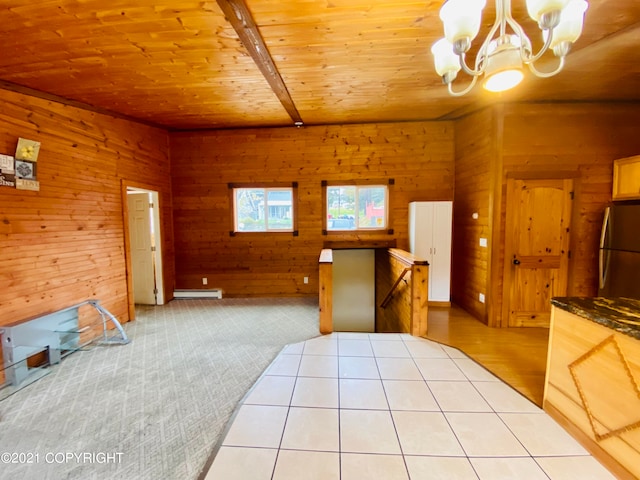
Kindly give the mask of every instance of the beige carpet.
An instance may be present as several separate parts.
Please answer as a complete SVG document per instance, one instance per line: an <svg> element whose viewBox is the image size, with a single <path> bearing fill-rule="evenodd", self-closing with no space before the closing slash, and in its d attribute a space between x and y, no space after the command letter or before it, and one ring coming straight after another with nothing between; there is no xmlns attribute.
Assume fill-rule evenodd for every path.
<svg viewBox="0 0 640 480"><path fill-rule="evenodd" d="M87 351L76 352L52 368L49 375L0 402L0 453L7 452L14 455L1 458L0 479L30 478L51 479L164 479L196 479L238 402L283 347L318 335L318 307L316 299L224 299L220 300L176 300L163 307L142 307L137 310L137 320L124 326L132 342L127 345L95 347Z"/></svg>

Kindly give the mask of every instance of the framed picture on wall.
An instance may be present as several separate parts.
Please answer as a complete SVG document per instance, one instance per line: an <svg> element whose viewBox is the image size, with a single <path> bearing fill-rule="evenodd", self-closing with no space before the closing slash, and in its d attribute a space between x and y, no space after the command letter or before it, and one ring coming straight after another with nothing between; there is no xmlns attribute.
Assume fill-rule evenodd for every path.
<svg viewBox="0 0 640 480"><path fill-rule="evenodd" d="M15 169L15 185L17 189L26 190L39 191L39 183L37 180L37 162L40 146L40 142L19 138L16 149L14 169Z"/></svg>
<svg viewBox="0 0 640 480"><path fill-rule="evenodd" d="M19 160L15 160L15 173L18 178L26 179L31 180L35 180L36 176L36 163L32 162L25 161Z"/></svg>
<svg viewBox="0 0 640 480"><path fill-rule="evenodd" d="M40 146L40 142L20 138L19 137L15 156L16 160L23 160L33 162L37 162Z"/></svg>

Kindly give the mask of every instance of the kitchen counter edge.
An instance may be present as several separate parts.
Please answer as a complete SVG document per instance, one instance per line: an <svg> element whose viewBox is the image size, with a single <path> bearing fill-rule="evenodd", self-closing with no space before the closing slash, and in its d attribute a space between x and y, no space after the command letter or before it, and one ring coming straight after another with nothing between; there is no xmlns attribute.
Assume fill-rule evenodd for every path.
<svg viewBox="0 0 640 480"><path fill-rule="evenodd" d="M551 300L552 305L624 334L640 340L640 300L619 297L615 298L607 297L556 297Z"/></svg>

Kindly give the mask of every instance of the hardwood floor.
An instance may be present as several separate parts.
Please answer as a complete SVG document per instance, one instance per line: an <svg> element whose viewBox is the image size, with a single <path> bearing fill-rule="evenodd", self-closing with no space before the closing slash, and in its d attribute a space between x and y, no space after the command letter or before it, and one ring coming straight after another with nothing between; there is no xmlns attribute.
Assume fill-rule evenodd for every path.
<svg viewBox="0 0 640 480"><path fill-rule="evenodd" d="M542 405L549 328L492 328L488 327L457 306L451 308L429 307L427 338L458 348L538 405Z"/></svg>

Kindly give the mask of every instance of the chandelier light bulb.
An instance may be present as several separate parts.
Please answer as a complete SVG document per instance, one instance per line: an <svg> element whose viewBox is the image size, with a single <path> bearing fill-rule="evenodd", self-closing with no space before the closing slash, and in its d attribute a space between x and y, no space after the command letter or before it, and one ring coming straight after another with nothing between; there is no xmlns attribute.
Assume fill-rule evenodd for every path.
<svg viewBox="0 0 640 480"><path fill-rule="evenodd" d="M518 85L523 79L524 75L521 69L512 69L508 70L504 70L486 78L483 87L487 90L493 92L500 92L508 90Z"/></svg>
<svg viewBox="0 0 640 480"><path fill-rule="evenodd" d="M568 4L570 0L526 0L528 14L535 22L539 22L544 14L548 14L555 11L561 11Z"/></svg>
<svg viewBox="0 0 640 480"><path fill-rule="evenodd" d="M440 11L440 17L444 25L445 36L450 43L454 44L458 41L464 39L468 39L468 43L475 38L479 32L481 19L482 10L486 4L486 0L448 0L442 7Z"/></svg>
<svg viewBox="0 0 640 480"><path fill-rule="evenodd" d="M461 68L458 56L453 52L453 46L446 38L442 38L432 46L431 51L434 56L435 66L436 72L443 77L448 74L457 73Z"/></svg>
<svg viewBox="0 0 640 480"><path fill-rule="evenodd" d="M564 42L574 43L580 37L583 26L584 15L588 7L588 3L584 0L571 0L562 12L560 16L560 22L554 30L550 48L556 47L559 43Z"/></svg>

